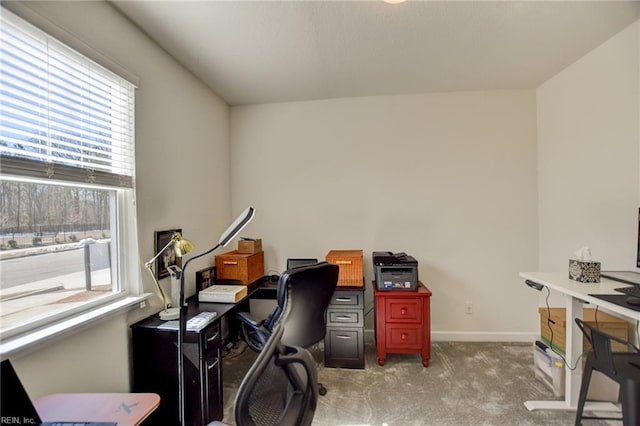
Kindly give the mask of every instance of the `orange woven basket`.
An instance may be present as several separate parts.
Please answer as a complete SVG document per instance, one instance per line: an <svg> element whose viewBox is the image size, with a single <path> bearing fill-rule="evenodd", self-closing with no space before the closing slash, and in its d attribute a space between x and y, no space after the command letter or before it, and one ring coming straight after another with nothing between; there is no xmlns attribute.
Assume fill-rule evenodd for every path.
<svg viewBox="0 0 640 426"><path fill-rule="evenodd" d="M337 264L339 267L339 271L338 286L362 287L364 285L363 272L363 250L332 250L327 253L325 260L330 263Z"/></svg>

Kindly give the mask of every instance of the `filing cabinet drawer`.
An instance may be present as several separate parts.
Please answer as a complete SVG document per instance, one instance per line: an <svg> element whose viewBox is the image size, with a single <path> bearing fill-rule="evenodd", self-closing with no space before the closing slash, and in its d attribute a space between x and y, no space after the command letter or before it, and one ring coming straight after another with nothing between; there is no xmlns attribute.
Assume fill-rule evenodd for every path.
<svg viewBox="0 0 640 426"><path fill-rule="evenodd" d="M345 368L364 369L364 332L363 328L338 328L328 327L325 339L325 366L332 368Z"/></svg>
<svg viewBox="0 0 640 426"><path fill-rule="evenodd" d="M364 307L363 296L363 291L353 290L336 290L333 295L330 303L330 307L335 307L339 306L348 307Z"/></svg>
<svg viewBox="0 0 640 426"><path fill-rule="evenodd" d="M386 322L422 322L422 301L417 298L412 299L404 298L386 298Z"/></svg>
<svg viewBox="0 0 640 426"><path fill-rule="evenodd" d="M387 323L386 330L386 344L387 350L420 350L422 347L422 324L406 324L408 325L390 324Z"/></svg>
<svg viewBox="0 0 640 426"><path fill-rule="evenodd" d="M360 327L364 326L363 314L362 310L348 310L332 309L330 308L327 312L327 327L332 326L347 326Z"/></svg>

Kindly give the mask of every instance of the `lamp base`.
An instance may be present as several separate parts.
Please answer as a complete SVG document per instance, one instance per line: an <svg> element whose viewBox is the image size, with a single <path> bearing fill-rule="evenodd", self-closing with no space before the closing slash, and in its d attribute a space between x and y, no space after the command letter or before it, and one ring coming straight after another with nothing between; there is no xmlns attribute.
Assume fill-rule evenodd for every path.
<svg viewBox="0 0 640 426"><path fill-rule="evenodd" d="M168 309L160 311L160 319L165 321L179 319L180 309L178 308L168 308Z"/></svg>

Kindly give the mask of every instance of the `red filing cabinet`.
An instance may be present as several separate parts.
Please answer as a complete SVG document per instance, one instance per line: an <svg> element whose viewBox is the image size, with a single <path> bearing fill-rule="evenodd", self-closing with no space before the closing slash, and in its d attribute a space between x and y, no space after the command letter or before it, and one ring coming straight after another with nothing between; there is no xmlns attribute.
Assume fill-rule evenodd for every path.
<svg viewBox="0 0 640 426"><path fill-rule="evenodd" d="M432 293L422 282L418 281L418 287L417 291L395 290L380 291L373 281L375 304L375 333L378 362L381 366L385 364L387 353L417 353L421 355L423 367L428 367L430 359L431 340L430 331L430 298Z"/></svg>

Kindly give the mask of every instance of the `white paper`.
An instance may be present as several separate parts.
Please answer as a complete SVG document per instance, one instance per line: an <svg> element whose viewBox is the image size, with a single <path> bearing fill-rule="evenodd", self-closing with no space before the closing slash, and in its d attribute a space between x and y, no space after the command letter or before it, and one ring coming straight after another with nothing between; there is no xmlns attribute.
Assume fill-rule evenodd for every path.
<svg viewBox="0 0 640 426"><path fill-rule="evenodd" d="M178 330L179 325L179 321L177 320L171 320L163 323L157 326L158 329L165 330Z"/></svg>

